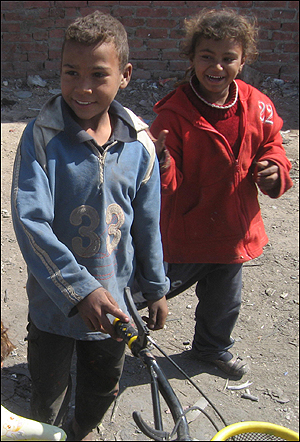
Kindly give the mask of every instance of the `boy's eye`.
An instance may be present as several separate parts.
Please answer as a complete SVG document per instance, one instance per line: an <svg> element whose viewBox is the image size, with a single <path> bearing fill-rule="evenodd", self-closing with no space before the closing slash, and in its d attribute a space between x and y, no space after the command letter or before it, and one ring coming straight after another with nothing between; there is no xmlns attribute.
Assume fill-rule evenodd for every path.
<svg viewBox="0 0 300 442"><path fill-rule="evenodd" d="M72 76L78 75L77 74L77 72L75 71L66 71L65 74Z"/></svg>
<svg viewBox="0 0 300 442"><path fill-rule="evenodd" d="M103 72L95 72L93 75L97 78L102 78L106 76L107 75Z"/></svg>

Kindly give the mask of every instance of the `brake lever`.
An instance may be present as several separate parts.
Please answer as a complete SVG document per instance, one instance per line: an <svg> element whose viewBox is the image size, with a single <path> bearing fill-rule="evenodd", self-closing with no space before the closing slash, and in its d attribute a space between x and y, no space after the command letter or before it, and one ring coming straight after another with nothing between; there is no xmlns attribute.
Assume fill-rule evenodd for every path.
<svg viewBox="0 0 300 442"><path fill-rule="evenodd" d="M148 342L149 330L147 326L143 321L139 314L132 297L130 288L126 287L124 291L125 299L130 315L131 315L136 326L138 331L138 336L136 340L136 342L141 349L143 349L147 347Z"/></svg>

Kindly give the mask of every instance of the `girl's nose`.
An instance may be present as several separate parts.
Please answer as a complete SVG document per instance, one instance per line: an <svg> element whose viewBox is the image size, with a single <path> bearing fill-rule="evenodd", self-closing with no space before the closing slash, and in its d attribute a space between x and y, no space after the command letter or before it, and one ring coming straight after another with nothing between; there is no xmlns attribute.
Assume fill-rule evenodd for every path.
<svg viewBox="0 0 300 442"><path fill-rule="evenodd" d="M216 69L221 70L219 71L223 70L223 66L222 66L221 62L217 62L216 65Z"/></svg>

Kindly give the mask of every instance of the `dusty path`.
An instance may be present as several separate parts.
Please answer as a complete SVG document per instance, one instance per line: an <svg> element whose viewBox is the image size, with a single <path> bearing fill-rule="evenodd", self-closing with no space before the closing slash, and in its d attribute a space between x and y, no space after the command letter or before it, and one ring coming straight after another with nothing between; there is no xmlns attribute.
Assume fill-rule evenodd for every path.
<svg viewBox="0 0 300 442"><path fill-rule="evenodd" d="M279 113L285 121L283 131L286 152L293 164L292 176L295 186L281 198L274 201L260 194L261 205L269 240L262 257L244 266L243 307L233 336L236 340L235 351L248 360L251 366L251 373L241 381L229 381L229 385L239 384L247 380L251 381L250 392L259 399L256 403L241 397L243 391L232 391L225 389L226 377L210 366L191 361L184 354L192 339L194 326L193 315L196 303L192 288L169 302L170 313L166 330L152 333L152 338L188 373L215 405L229 423L245 420L259 420L273 422L298 431L299 420L298 409L298 348L298 311L299 307L298 282L299 257L298 253L298 197L299 193L298 118L298 94L288 96L272 90ZM2 263L1 306L2 316L17 350L6 360L2 375L2 403L14 412L28 417L29 410L30 382L26 361L26 327L27 303L25 290L26 276L26 267L22 258L14 235L10 213L10 191L13 162L19 138L26 123L25 116L33 118L44 101L49 95L47 90L35 89L29 101L17 100L16 105L3 107L1 166L2 172L1 192L2 238ZM103 422L103 433L95 436L99 440L148 440L137 429L131 417L132 410L138 410L149 423L153 421L150 400L149 378L140 361L135 359L128 353L121 383L121 393L114 408L109 411ZM134 111L150 121L153 117L152 104L169 91L151 83L134 83L119 99L126 104L130 102ZM202 396L161 356L158 359L184 407L189 407L196 403ZM201 440L209 440L216 432L205 416L194 415L189 418L193 421L190 426L192 436ZM162 407L167 430L172 430L170 414L163 402ZM11 97L10 91L5 90L3 96ZM206 409L218 421L208 405Z"/></svg>

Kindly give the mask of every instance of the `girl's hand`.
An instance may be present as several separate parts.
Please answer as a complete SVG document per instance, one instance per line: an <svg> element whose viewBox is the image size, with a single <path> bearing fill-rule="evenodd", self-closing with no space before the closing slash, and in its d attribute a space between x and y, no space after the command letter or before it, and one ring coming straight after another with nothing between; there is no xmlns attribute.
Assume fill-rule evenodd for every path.
<svg viewBox="0 0 300 442"><path fill-rule="evenodd" d="M168 314L168 308L167 303L165 295L164 297L158 300L154 301L148 301L149 317L147 317L143 316L142 319L146 322L149 329L154 330L158 330L163 328L165 323L166 318Z"/></svg>
<svg viewBox="0 0 300 442"><path fill-rule="evenodd" d="M279 167L273 161L265 160L256 164L257 169L257 173L256 180L257 184L262 191L269 192L275 189L280 184Z"/></svg>
<svg viewBox="0 0 300 442"><path fill-rule="evenodd" d="M129 322L128 316L120 310L117 303L109 292L103 288L98 288L92 292L77 304L77 308L83 320L87 326L89 328L93 331L99 331L103 333L107 333L111 335L111 337L119 341L123 339L118 338L113 326L106 315L110 314L118 318L123 322Z"/></svg>
<svg viewBox="0 0 300 442"><path fill-rule="evenodd" d="M165 144L166 138L169 132L168 130L162 130L159 134L157 139L156 140L150 132L150 135L149 135L155 145L156 153L158 158L160 159L161 157L161 155L165 147Z"/></svg>

